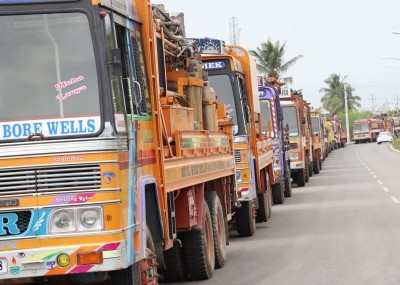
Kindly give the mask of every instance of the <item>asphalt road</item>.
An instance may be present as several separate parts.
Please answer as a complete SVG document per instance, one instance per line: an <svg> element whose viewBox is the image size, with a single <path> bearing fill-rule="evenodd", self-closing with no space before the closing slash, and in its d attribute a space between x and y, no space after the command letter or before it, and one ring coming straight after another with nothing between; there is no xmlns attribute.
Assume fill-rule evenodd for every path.
<svg viewBox="0 0 400 285"><path fill-rule="evenodd" d="M216 270L210 280L185 282L176 284L206 285L211 284L226 285L280 284L319 284L400 284L400 153L391 150L388 144L364 144L352 145L333 151L324 162L321 173L310 178L310 182L301 188L293 185L293 196L285 200L285 204L273 206L273 214L267 223L258 224L255 236L248 238L239 238L233 231L228 249L228 259L224 268Z"/></svg>

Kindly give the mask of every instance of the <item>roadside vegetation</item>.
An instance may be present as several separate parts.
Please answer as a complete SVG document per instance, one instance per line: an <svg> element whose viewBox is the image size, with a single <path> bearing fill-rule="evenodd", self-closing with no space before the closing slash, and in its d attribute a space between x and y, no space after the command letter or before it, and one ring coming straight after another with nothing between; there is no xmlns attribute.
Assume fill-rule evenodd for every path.
<svg viewBox="0 0 400 285"><path fill-rule="evenodd" d="M260 44L262 45L254 50L249 50L250 54L254 56L256 60L257 64L257 70L261 73L269 77L273 77L282 81L286 83L292 83L292 77L282 77L297 61L303 57L303 55L299 55L287 61L284 60L285 54L285 49L286 41L281 45L280 41L272 42L269 38L268 41Z"/></svg>
<svg viewBox="0 0 400 285"><path fill-rule="evenodd" d="M392 142L392 147L397 150L400 150L400 137L395 137Z"/></svg>

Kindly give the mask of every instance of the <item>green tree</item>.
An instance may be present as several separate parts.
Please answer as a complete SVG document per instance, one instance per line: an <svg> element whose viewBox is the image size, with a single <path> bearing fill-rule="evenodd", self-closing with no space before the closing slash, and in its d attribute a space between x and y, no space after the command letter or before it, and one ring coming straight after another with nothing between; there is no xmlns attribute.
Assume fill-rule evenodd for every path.
<svg viewBox="0 0 400 285"><path fill-rule="evenodd" d="M340 74L331 74L329 78L324 81L328 86L320 89L320 92L323 92L324 94L321 99L321 102L324 108L329 112L331 116L336 115L340 113L345 111L344 88L345 84L344 82L347 77L345 75L342 79ZM347 98L348 104L348 110L351 111L356 110L361 107L360 100L361 102L361 98L352 94L355 89L346 83Z"/></svg>
<svg viewBox="0 0 400 285"><path fill-rule="evenodd" d="M250 54L254 56L256 60L257 64L257 70L263 74L269 77L274 77L283 81L290 83L292 82L292 77L280 78L285 72L297 62L297 60L303 57L301 54L293 58L288 61L284 62L285 49L286 41L281 45L279 41L276 41L274 44L269 38L268 41L260 44L262 45L254 50L249 50Z"/></svg>

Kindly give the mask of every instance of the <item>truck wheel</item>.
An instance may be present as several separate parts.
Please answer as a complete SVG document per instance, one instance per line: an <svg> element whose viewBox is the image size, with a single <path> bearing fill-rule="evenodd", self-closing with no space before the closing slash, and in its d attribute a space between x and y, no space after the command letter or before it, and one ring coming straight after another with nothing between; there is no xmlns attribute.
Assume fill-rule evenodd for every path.
<svg viewBox="0 0 400 285"><path fill-rule="evenodd" d="M183 234L184 242L183 244L184 256L188 274L190 279L201 280L209 279L212 275L215 268L215 264L214 243L212 222L210 212L206 202L203 200L202 229L194 229Z"/></svg>
<svg viewBox="0 0 400 285"><path fill-rule="evenodd" d="M268 208L268 218L270 218L272 214L272 190L270 189L266 192L268 192L267 194L268 204L267 202Z"/></svg>
<svg viewBox="0 0 400 285"><path fill-rule="evenodd" d="M283 204L284 202L284 197L285 187L284 182L282 179L279 183L272 185L272 190L273 200L274 204Z"/></svg>
<svg viewBox="0 0 400 285"><path fill-rule="evenodd" d="M251 201L245 201L241 202L242 207L238 209L237 210L235 216L236 214L236 227L238 234L242 237L253 236L255 231L255 220L253 212L253 202Z"/></svg>
<svg viewBox="0 0 400 285"><path fill-rule="evenodd" d="M308 164L308 173L309 177L312 177L313 175L313 162L309 163Z"/></svg>
<svg viewBox="0 0 400 285"><path fill-rule="evenodd" d="M301 187L305 186L306 181L305 177L306 179L306 173L304 173L308 170L304 169L298 169L297 171L297 175L296 182L299 187Z"/></svg>
<svg viewBox="0 0 400 285"><path fill-rule="evenodd" d="M320 172L320 159L319 157L316 159L314 159L313 164L313 171L315 174L319 174Z"/></svg>
<svg viewBox="0 0 400 285"><path fill-rule="evenodd" d="M322 170L322 160L320 158L319 161L320 170Z"/></svg>
<svg viewBox="0 0 400 285"><path fill-rule="evenodd" d="M285 186L284 196L286 197L290 197L292 196L292 192L291 183L290 175L286 175L286 179L284 180Z"/></svg>
<svg viewBox="0 0 400 285"><path fill-rule="evenodd" d="M309 173L309 168L307 165L305 169L304 168L305 174L305 181L306 183L309 182L309 176L310 178Z"/></svg>
<svg viewBox="0 0 400 285"><path fill-rule="evenodd" d="M215 191L206 191L205 196L206 201L210 211L212 223L213 232L214 240L215 264L215 268L222 268L225 264L227 253L227 239L225 227L225 220L223 211L221 203L219 197Z"/></svg>
<svg viewBox="0 0 400 285"><path fill-rule="evenodd" d="M257 194L258 204L258 208L256 211L256 222L259 223L263 222L267 222L269 215L269 211L268 206L269 208L268 194L269 196L268 191L262 194Z"/></svg>
<svg viewBox="0 0 400 285"><path fill-rule="evenodd" d="M164 252L164 260L166 268L163 272L164 277L165 281L174 282L181 282L187 280L187 273L184 262L182 252L182 247L178 242L174 242L173 247Z"/></svg>
<svg viewBox="0 0 400 285"><path fill-rule="evenodd" d="M146 236L147 236L146 247L146 259L135 263L127 268L115 271L110 272L110 284L133 285L158 284L158 278L156 257L154 244L151 233L147 227L147 231Z"/></svg>

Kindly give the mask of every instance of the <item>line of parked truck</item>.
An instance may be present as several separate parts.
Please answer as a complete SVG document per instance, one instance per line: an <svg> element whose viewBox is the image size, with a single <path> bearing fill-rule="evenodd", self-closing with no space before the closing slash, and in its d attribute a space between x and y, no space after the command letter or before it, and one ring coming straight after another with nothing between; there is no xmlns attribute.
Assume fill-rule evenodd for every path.
<svg viewBox="0 0 400 285"><path fill-rule="evenodd" d="M321 171L323 161L333 149L346 145L338 119L325 120L320 112L304 100L302 93L284 86L278 79L257 76L256 63L244 47L225 44L222 40L186 38L182 23L148 0L93 1L81 0L20 0L16 1L0 1L0 54L9 67L0 71L0 84L8 91L2 95L0 134L0 284L44 283L71 284L107 283L124 285L141 284L158 284L160 273L166 281L198 280L211 278L215 268L223 267L226 262L230 228L235 227L240 237L253 236L257 222L267 222L272 213L272 204L283 204L285 199L292 196L292 182L304 187L311 176ZM33 78L37 80L10 80L6 78Z"/></svg>
<svg viewBox="0 0 400 285"><path fill-rule="evenodd" d="M385 114L376 114L373 118L365 119L359 119L354 121L353 126L353 139L356 144L360 143L371 142L376 142L380 132L389 132L393 136L397 136L400 132L400 116L389 116Z"/></svg>

